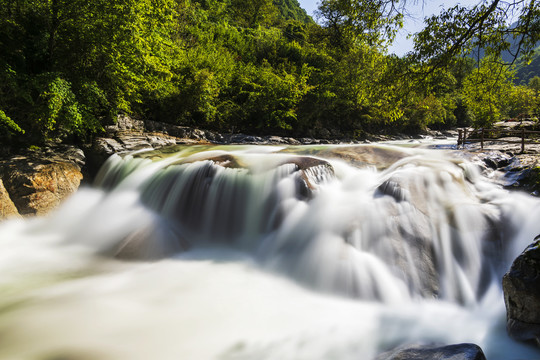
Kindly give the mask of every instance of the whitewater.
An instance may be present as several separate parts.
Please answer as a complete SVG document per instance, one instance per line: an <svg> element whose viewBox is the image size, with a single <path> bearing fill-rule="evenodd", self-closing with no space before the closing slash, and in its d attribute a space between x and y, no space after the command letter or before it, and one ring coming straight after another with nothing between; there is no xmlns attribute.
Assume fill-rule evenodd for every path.
<svg viewBox="0 0 540 360"><path fill-rule="evenodd" d="M111 157L100 171L93 186L83 187L49 216L0 222L0 347L0 359L132 359L296 359L372 359L382 352L407 344L479 344L488 359L540 359L540 350L508 338L501 279L514 260L540 232L540 200L524 193L507 191L485 176L481 168L450 151L386 145L292 147L262 146L187 146Z"/></svg>

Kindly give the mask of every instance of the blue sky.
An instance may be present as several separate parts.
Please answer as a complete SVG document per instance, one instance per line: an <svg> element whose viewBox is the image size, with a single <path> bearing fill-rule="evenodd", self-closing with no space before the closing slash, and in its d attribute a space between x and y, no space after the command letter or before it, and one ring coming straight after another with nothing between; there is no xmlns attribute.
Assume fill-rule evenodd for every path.
<svg viewBox="0 0 540 360"><path fill-rule="evenodd" d="M412 50L413 44L412 39L407 39L407 34L417 32L421 30L423 26L423 21L424 17L432 15L457 4L467 4L471 0L428 0L424 1L420 0L409 0L407 9L409 13L405 20L404 28L400 32L395 42L390 51L400 55ZM319 0L298 0L300 4L311 16L317 8Z"/></svg>

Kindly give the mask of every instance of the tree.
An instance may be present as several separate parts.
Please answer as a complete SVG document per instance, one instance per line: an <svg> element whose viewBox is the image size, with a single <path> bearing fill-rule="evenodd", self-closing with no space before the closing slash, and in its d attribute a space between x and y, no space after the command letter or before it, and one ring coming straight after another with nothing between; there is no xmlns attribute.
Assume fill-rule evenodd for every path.
<svg viewBox="0 0 540 360"><path fill-rule="evenodd" d="M273 0L231 0L230 7L230 11L235 22L242 27L252 28L261 25L269 24L274 20L277 15L277 10L272 1Z"/></svg>
<svg viewBox="0 0 540 360"><path fill-rule="evenodd" d="M488 127L501 118L503 112L506 108L513 85L511 72L506 68L499 68L491 59L487 59L465 79L463 86L464 101L474 115L473 125L479 127Z"/></svg>
<svg viewBox="0 0 540 360"><path fill-rule="evenodd" d="M327 32L330 42L343 50L347 50L361 43L366 43L371 46L382 48L394 39L397 29L402 28L402 13L398 10L397 5L399 1L387 0L367 1L369 0L322 0L317 11L317 15L322 21L322 23Z"/></svg>
<svg viewBox="0 0 540 360"><path fill-rule="evenodd" d="M512 86L511 90L507 95L507 107L506 111L507 115L512 118L517 117L521 115L525 115L530 116L536 111L537 103L538 99L533 89L525 86Z"/></svg>
<svg viewBox="0 0 540 360"><path fill-rule="evenodd" d="M491 0L489 1L480 1L475 6L467 7L458 5L426 19L424 29L415 36L415 58L419 61L430 62L432 66L444 66L457 56L466 56L481 49L485 50L485 54L492 59L499 58L502 52L510 52L515 59L521 54L530 56L540 38L540 24L537 20L540 16L540 4L535 0L515 0L511 1Z"/></svg>
<svg viewBox="0 0 540 360"><path fill-rule="evenodd" d="M540 78L539 76L535 76L529 80L528 87L534 91L536 96L540 95Z"/></svg>
<svg viewBox="0 0 540 360"><path fill-rule="evenodd" d="M140 104L144 98L160 92L167 91L176 49L172 42L175 29L175 17L178 3L174 0L135 0L117 1L95 0L91 1L75 0L24 0L16 1L0 0L0 81L0 96L0 107L17 124L37 141L70 134L85 137L100 130L102 122L119 111L141 111Z"/></svg>

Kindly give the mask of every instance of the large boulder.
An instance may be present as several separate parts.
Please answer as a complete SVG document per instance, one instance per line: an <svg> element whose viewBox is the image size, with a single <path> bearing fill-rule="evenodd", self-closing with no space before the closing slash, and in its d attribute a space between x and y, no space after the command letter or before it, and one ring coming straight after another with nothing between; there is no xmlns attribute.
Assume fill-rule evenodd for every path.
<svg viewBox="0 0 540 360"><path fill-rule="evenodd" d="M532 341L540 346L540 236L537 236L534 242L525 249L522 254L515 259L510 269L503 277L503 288L507 314L507 329L510 336L516 340L525 341Z"/></svg>
<svg viewBox="0 0 540 360"><path fill-rule="evenodd" d="M66 198L78 189L83 177L81 167L84 162L84 155L80 149L68 146L53 148L49 147L38 151L32 151L0 161L0 175L6 194L2 198L2 210L13 214L13 207L9 205L8 198L11 200L20 215L43 215L55 208Z"/></svg>
<svg viewBox="0 0 540 360"><path fill-rule="evenodd" d="M9 194L5 188L1 179L0 180L0 220L5 219L11 217L16 217L20 216L16 207L10 198Z"/></svg>
<svg viewBox="0 0 540 360"><path fill-rule="evenodd" d="M379 355L375 360L487 360L482 350L479 346L474 344L465 343L463 344L449 345L445 346L429 345L417 345L402 347L396 349Z"/></svg>

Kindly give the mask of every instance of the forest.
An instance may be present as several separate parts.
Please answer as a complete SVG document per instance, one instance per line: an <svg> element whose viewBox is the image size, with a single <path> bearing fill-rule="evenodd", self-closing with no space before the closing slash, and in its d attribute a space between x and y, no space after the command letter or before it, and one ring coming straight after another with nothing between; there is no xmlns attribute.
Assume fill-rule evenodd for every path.
<svg viewBox="0 0 540 360"><path fill-rule="evenodd" d="M487 126L496 121L540 113L540 59L536 53L540 30L540 9L536 1L482 1L472 7L455 6L425 20L425 28L415 36L414 50L403 56L392 55L388 49L403 21L407 4L405 0L321 0L315 21L293 0L0 0L0 142L12 144L40 144L47 141L84 142L97 135L122 112L135 117L223 132L359 139L374 133L420 133L428 127L438 129L460 126ZM504 54L512 56L504 61Z"/></svg>

